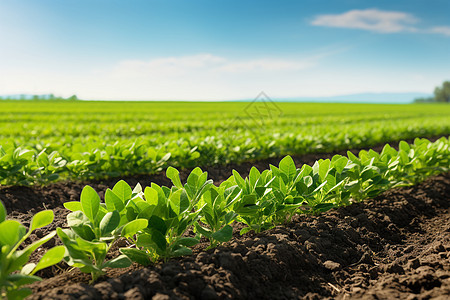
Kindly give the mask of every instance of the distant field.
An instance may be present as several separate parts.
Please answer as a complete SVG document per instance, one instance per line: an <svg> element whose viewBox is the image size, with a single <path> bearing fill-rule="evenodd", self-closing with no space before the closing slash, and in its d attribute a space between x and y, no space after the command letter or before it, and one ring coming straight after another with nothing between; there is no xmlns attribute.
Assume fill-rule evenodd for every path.
<svg viewBox="0 0 450 300"><path fill-rule="evenodd" d="M343 149L371 146L386 142L419 137L450 134L450 106L434 104L420 105L334 104L294 103L248 103L238 102L226 103L180 102L56 102L0 101L0 183L7 184L40 182L44 183L59 177L77 179L155 172L169 165L187 167L236 162L284 155L334 151Z"/></svg>

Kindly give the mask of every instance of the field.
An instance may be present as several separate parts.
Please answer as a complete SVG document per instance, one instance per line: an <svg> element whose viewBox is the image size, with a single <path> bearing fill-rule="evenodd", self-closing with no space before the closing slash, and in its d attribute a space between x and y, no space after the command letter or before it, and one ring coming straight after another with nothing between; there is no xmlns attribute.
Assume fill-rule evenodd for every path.
<svg viewBox="0 0 450 300"><path fill-rule="evenodd" d="M128 175L156 173L169 166L188 168L200 166L258 160L273 157L278 158L288 154L295 155L314 153L329 153L341 150L375 146L392 141L445 135L450 132L450 107L446 105L390 105L344 104L278 103L267 101L250 103L236 102L232 103L108 102L0 102L0 183L8 185L42 183L62 178L76 180Z"/></svg>
<svg viewBox="0 0 450 300"><path fill-rule="evenodd" d="M29 299L243 299L395 298L426 299L450 297L450 162L450 105L411 105L275 103L266 100L261 102L204 103L196 102L0 102L0 201L0 241L2 248L0 275L1 296L17 300L31 293Z"/></svg>

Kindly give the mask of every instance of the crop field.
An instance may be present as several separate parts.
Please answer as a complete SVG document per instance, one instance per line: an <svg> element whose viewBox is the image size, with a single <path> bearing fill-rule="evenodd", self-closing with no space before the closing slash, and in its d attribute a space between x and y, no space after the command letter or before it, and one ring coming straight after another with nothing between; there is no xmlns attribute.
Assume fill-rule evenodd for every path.
<svg viewBox="0 0 450 300"><path fill-rule="evenodd" d="M147 102L13 102L1 101L0 106L0 183L7 185L45 183L62 178L79 180L123 175L156 173L169 166L185 168L254 160L312 153L331 153L340 150L363 148L400 140L445 135L450 132L450 107L446 105L391 105L345 104L279 103L269 101L253 103Z"/></svg>
<svg viewBox="0 0 450 300"><path fill-rule="evenodd" d="M0 299L222 299L409 298L426 299L450 296L450 121L450 106L443 104L408 105L277 103L267 100L258 102L168 102L0 101Z"/></svg>

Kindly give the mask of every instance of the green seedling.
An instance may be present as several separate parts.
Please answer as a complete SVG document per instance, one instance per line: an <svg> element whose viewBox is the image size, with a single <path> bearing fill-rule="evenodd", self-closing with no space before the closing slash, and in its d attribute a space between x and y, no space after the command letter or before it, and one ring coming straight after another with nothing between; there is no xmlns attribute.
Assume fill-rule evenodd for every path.
<svg viewBox="0 0 450 300"><path fill-rule="evenodd" d="M28 262L30 255L39 247L54 237L55 233L54 231L50 233L21 250L18 249L34 230L49 225L54 219L53 211L49 210L41 211L33 216L28 232L25 227L17 221L13 220L6 220L6 211L2 202L0 202L0 299L22 299L31 294L31 290L22 286L38 281L41 281L40 277L33 275L38 271L53 265L61 261L64 255L64 246L58 246L51 249L46 252L37 264Z"/></svg>
<svg viewBox="0 0 450 300"><path fill-rule="evenodd" d="M251 170L248 178L243 179L237 171L233 170L233 175L232 177L235 183L241 191L239 199L233 205L232 210L238 214L238 220L246 224L248 227L243 228L239 233L242 234L252 231L259 232L273 227L273 219L277 206L277 201L276 197L272 191L271 185L275 178L270 170L266 170L261 173L254 167Z"/></svg>
<svg viewBox="0 0 450 300"><path fill-rule="evenodd" d="M350 152L348 152L349 164L345 167L344 172L348 179L347 183L345 184L344 189L350 193L353 200L358 201L376 196L390 187L392 183L386 178L382 169L374 164L375 159L373 156L370 160L360 159ZM398 161L393 161L392 166L398 166ZM362 154L361 157L365 157Z"/></svg>
<svg viewBox="0 0 450 300"><path fill-rule="evenodd" d="M166 173L168 178L170 178L174 184L173 188L161 187L153 183L151 187L147 187L144 191L145 202L142 198L137 200L132 210L130 208L130 215L148 220L148 226L137 234L136 240L131 236L127 237L133 241L137 248L135 249L121 249L122 252L133 260L144 265L156 260L161 259L166 260L172 257L188 255L192 254L191 247L198 243L199 239L185 236L186 231L199 219L203 207L198 207L197 205L202 197L212 186L212 181L207 179L207 173L202 171L198 168L194 169L188 177L187 182L184 186L181 183L177 169L169 168Z"/></svg>
<svg viewBox="0 0 450 300"><path fill-rule="evenodd" d="M82 272L91 273L93 282L97 280L99 276L104 274L106 268L121 268L129 266L131 262L127 256L121 255L106 262L106 256L114 242L121 237L128 237L147 227L148 223L145 219L136 219L128 221L124 212L132 193L131 189L124 182L120 182L111 190L106 191L109 195L106 203L101 203L98 195L92 187L86 186L81 193L80 202L75 201L65 203L65 207L73 212L67 215L67 221L69 229L58 228L57 233L64 245L66 249L65 261L71 266L79 268Z"/></svg>
<svg viewBox="0 0 450 300"><path fill-rule="evenodd" d="M274 208L274 217L273 224L276 225L288 222L299 209L302 205L305 199L298 195L296 189L296 185L305 175L305 168L297 169L293 160L290 156L287 156L281 160L278 168L272 165L269 165L273 175L273 179L270 184L272 194L273 194L276 200Z"/></svg>
<svg viewBox="0 0 450 300"><path fill-rule="evenodd" d="M33 151L21 148L22 147L12 148L3 148L0 144L0 180L8 184L17 184L26 185L29 183L27 174L24 172L24 168L29 165L32 160L33 156Z"/></svg>
<svg viewBox="0 0 450 300"><path fill-rule="evenodd" d="M235 221L238 215L237 213L231 210L231 208L235 202L239 199L241 190L235 185L231 186L230 182L225 181L218 187L212 186L203 196L203 198L200 204L203 208L200 221L195 223L195 230L210 241L210 248L216 247L218 244L229 241L232 237L233 230L230 224Z"/></svg>

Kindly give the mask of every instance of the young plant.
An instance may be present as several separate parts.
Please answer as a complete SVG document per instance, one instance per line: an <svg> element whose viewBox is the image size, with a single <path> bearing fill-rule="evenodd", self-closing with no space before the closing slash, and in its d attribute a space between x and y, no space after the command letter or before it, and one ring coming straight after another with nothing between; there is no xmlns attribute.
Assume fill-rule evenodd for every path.
<svg viewBox="0 0 450 300"><path fill-rule="evenodd" d="M360 154L360 158L356 157L352 152L348 151L349 162L342 172L349 178L345 184L344 189L350 193L352 198L357 201L360 201L364 199L374 197L389 188L394 183L386 179L386 172L388 171L385 164L383 164L379 167L374 164L375 160L375 157L369 157L365 155L365 152L361 151ZM391 164L387 166L391 170L399 164L397 157Z"/></svg>
<svg viewBox="0 0 450 300"><path fill-rule="evenodd" d="M28 177L24 169L32 161L33 155L33 151L16 147L4 148L0 145L0 183L12 184L29 185Z"/></svg>
<svg viewBox="0 0 450 300"><path fill-rule="evenodd" d="M141 219L135 219L131 221L127 221L123 214L126 204L126 199L131 197L131 189L128 190L129 186L121 182L114 187L113 191L109 190L106 192L109 194L107 203L100 203L100 198L94 189L90 186L86 186L81 193L80 202L74 201L65 203L64 206L73 212L68 214L67 218L67 222L70 229L65 229L57 228L57 233L67 250L64 259L71 266L79 268L82 272L91 273L92 277L92 282L96 281L99 276L104 274L106 268L120 268L127 267L132 263L127 256L121 255L106 262L106 257L112 245L119 237L123 236L127 237L134 234L148 225L147 220Z"/></svg>
<svg viewBox="0 0 450 300"><path fill-rule="evenodd" d="M277 200L276 196L272 192L271 184L275 179L272 174L272 171L266 170L261 173L254 167L250 171L249 178L243 179L237 171L233 170L233 175L232 177L235 183L241 191L239 198L233 205L232 210L239 215L238 220L249 226L244 228L240 231L240 235L253 230L258 233L273 227L272 219L276 208Z"/></svg>
<svg viewBox="0 0 450 300"><path fill-rule="evenodd" d="M273 224L276 225L285 223L291 219L301 206L305 200L305 199L299 196L296 190L296 185L305 175L305 168L297 169L293 160L290 156L287 156L281 160L278 168L272 165L269 165L273 175L273 179L270 184L272 194L274 195L276 202L274 209L274 213Z"/></svg>
<svg viewBox="0 0 450 300"><path fill-rule="evenodd" d="M166 173L175 185L172 188L162 187L152 183L151 187L146 187L144 191L145 201L139 198L135 203L134 207L130 209L130 215L148 220L148 226L138 233L136 239L131 235L127 236L136 244L137 248L120 249L120 251L132 259L132 260L145 265L160 258L166 260L169 258L193 254L190 248L199 242L199 238L186 237L185 233L199 218L203 207L196 207L202 196L206 192L212 187L212 180L207 180L207 173L202 171L198 168L194 169L189 176L185 185L181 184L178 171L176 169L169 167Z"/></svg>
<svg viewBox="0 0 450 300"><path fill-rule="evenodd" d="M6 220L6 209L0 200L0 298L15 299L22 299L31 294L31 290L22 286L37 281L41 281L40 277L34 275L37 271L53 265L61 261L64 255L64 246L58 246L48 250L37 264L33 263L27 263L32 252L55 236L55 231L48 234L44 237L21 250L18 250L19 246L27 239L34 230L46 226L52 222L54 217L53 211L49 210L42 211L35 214L31 222L28 232L25 227L17 221L13 220Z"/></svg>
<svg viewBox="0 0 450 300"><path fill-rule="evenodd" d="M307 210L302 210L303 212L315 214L326 211L337 206L349 204L349 197L350 193L343 188L348 179L343 173L343 171L349 160L341 156L334 156L331 161L330 159L316 161L312 167L308 166L303 166L302 170L303 176L296 184L296 188L299 196L305 199L306 206Z"/></svg>
<svg viewBox="0 0 450 300"><path fill-rule="evenodd" d="M230 225L236 218L239 215L230 209L239 198L240 194L240 190L236 185L232 185L229 181L225 181L218 187L212 186L203 196L203 200L199 203L203 207L200 221L195 223L195 228L197 232L209 239L210 243L208 249L216 247L219 243L228 242L232 237L233 230Z"/></svg>
<svg viewBox="0 0 450 300"><path fill-rule="evenodd" d="M62 158L55 150L49 154L45 153L46 149L43 149L42 151L36 154L34 159L36 163L36 166L28 165L24 168L26 173L29 174L29 179L30 183L37 182L35 183L43 184L48 182L57 180L59 177L59 173L63 172L67 161Z"/></svg>

